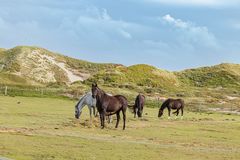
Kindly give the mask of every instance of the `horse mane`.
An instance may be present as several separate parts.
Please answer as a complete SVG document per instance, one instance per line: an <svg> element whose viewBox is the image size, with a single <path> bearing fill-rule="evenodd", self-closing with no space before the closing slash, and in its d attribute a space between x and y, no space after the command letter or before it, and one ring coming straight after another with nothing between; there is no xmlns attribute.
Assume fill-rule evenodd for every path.
<svg viewBox="0 0 240 160"><path fill-rule="evenodd" d="M139 94L139 95L145 98L145 95L140 93Z"/></svg>
<svg viewBox="0 0 240 160"><path fill-rule="evenodd" d="M103 90L98 87L97 88L102 94L103 92L103 95L111 96L108 94Z"/></svg>
<svg viewBox="0 0 240 160"><path fill-rule="evenodd" d="M75 107L77 107L87 95L88 93L84 95L79 99L79 100Z"/></svg>
<svg viewBox="0 0 240 160"><path fill-rule="evenodd" d="M168 99L164 101L160 108L162 110L167 107L167 103L168 104L170 99Z"/></svg>

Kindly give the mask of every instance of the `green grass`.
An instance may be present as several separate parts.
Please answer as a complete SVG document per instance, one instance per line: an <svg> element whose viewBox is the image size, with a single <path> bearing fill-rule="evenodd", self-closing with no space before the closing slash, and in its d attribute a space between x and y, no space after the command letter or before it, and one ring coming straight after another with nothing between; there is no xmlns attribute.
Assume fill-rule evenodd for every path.
<svg viewBox="0 0 240 160"><path fill-rule="evenodd" d="M195 113L186 111L183 120L177 119L168 120L166 116L160 119L156 118L158 109L145 108L143 119L134 119L132 114L128 110L127 115L127 127L125 131L122 130L122 121L120 121L120 125L118 129L114 129L115 119L113 124L107 124L107 128L103 130L99 128L99 123L97 118L93 120L92 125L90 125L88 112L87 108L84 109L82 117L78 120L74 119L74 107L75 101L60 99L44 98L10 97L0 96L0 156L21 160L34 159L101 159L107 160L110 159L205 159L240 159L240 141L239 137L240 131L240 117L236 115L230 115L214 113Z"/></svg>
<svg viewBox="0 0 240 160"><path fill-rule="evenodd" d="M222 63L224 64L217 65L210 67L204 67L193 69L189 69L179 72L174 73L179 77L179 79L183 81L183 83L193 86L200 87L216 87L235 88L239 88L240 84L239 82L240 80L240 65L238 64L234 64Z"/></svg>
<svg viewBox="0 0 240 160"><path fill-rule="evenodd" d="M22 85L26 84L25 85L27 84L27 80L24 78L13 74L5 73L0 73L0 84L11 85Z"/></svg>

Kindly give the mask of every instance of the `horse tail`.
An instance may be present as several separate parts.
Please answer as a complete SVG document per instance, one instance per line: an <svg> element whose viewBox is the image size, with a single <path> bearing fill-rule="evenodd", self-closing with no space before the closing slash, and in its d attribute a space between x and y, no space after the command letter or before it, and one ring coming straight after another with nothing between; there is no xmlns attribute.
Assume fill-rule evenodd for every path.
<svg viewBox="0 0 240 160"><path fill-rule="evenodd" d="M141 97L140 93L137 98L137 108L140 109L141 109L141 99L140 95Z"/></svg>
<svg viewBox="0 0 240 160"><path fill-rule="evenodd" d="M128 104L128 108L131 108L132 109L134 105L132 105Z"/></svg>
<svg viewBox="0 0 240 160"><path fill-rule="evenodd" d="M132 105L128 104L128 108L130 109L133 114L134 112L134 105L136 104Z"/></svg>

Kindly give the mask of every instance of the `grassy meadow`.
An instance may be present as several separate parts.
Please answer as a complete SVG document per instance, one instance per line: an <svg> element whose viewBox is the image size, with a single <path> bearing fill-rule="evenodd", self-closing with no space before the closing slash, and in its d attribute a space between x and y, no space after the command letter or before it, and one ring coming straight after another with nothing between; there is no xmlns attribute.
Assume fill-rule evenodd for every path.
<svg viewBox="0 0 240 160"><path fill-rule="evenodd" d="M125 132L122 129L122 120L120 121L118 130L114 128L116 120L114 116L113 124L108 124L105 130L100 129L98 118L94 118L91 123L89 119L89 114L86 106L79 120L74 119L74 106L76 101L66 99L27 97L18 97L0 96L0 156L18 160L39 159L71 159L102 160L127 159L131 160L136 159L181 159L188 160L214 159L219 160L240 159L240 116L238 115L217 113L213 112L190 112L187 105L186 108L184 119L175 119L174 116L169 120L166 116L166 110L163 118L157 118L158 109L151 106L146 106L144 112L144 117L140 119L134 119L132 114L129 110L127 113L127 124Z"/></svg>

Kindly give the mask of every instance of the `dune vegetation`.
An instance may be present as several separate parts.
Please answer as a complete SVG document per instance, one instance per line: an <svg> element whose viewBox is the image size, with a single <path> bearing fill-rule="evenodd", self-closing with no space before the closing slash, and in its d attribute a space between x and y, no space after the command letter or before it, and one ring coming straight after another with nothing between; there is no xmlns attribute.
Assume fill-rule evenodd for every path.
<svg viewBox="0 0 240 160"><path fill-rule="evenodd" d="M240 98L240 64L231 64L225 63L213 66L191 69L175 72L159 69L153 66L141 64L130 66L126 66L119 64L114 64L94 63L69 57L37 47L20 46L10 49L0 49L0 94L4 94L4 87L8 86L9 91L8 94L12 96L18 95L18 96L63 97L77 98L89 90L91 83L96 82L105 90L113 94L117 94L122 93L131 100L135 99L136 94L141 93L145 94L148 98L148 103L157 105L159 97L182 97L189 100L189 105L192 105L191 99L195 99L196 103L207 108L210 106L216 108L225 108L239 110ZM82 80L71 82L71 74Z"/></svg>

